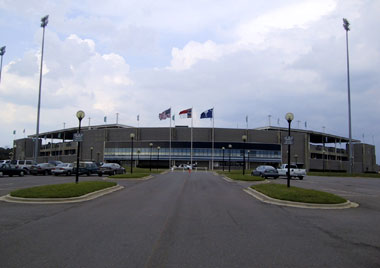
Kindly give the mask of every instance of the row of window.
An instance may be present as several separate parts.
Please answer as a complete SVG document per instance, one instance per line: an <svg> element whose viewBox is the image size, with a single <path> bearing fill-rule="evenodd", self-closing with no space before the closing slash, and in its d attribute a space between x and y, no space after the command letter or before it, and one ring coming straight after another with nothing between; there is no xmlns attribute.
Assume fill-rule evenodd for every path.
<svg viewBox="0 0 380 268"><path fill-rule="evenodd" d="M133 154L143 157L158 156L156 155L164 156L164 155L168 156L170 153L170 148L162 148L159 150L156 148L151 149L149 148L133 148ZM270 158L281 159L281 151L273 150L245 150L245 155L246 157L259 158ZM216 157L223 157L223 149L214 149L214 155L211 148L193 148L193 156L205 157L209 157L211 158L213 154L215 158ZM105 156L131 156L131 148L105 148ZM171 156L186 156L190 157L191 152L191 148L171 148ZM232 157L243 157L244 150L236 149L229 150L224 150L224 158L227 159L231 156Z"/></svg>

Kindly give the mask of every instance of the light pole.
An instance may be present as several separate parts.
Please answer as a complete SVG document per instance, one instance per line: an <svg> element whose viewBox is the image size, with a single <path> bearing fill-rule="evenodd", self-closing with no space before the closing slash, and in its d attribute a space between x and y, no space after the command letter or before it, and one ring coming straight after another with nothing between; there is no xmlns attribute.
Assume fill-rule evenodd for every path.
<svg viewBox="0 0 380 268"><path fill-rule="evenodd" d="M244 143L243 154L243 175L245 175L245 163L246 165L245 158L245 143L247 139L247 137L248 136L244 135L243 134L242 139Z"/></svg>
<svg viewBox="0 0 380 268"><path fill-rule="evenodd" d="M38 103L37 120L36 133L35 144L34 157L34 161L37 162L38 153L39 145L38 147L39 139L39 131L40 111L41 95L42 75L43 61L44 45L45 27L47 26L48 22L48 15L42 18L41 19L41 26L43 29L42 45L41 56L40 72L39 87Z"/></svg>
<svg viewBox="0 0 380 268"><path fill-rule="evenodd" d="M150 168L150 172L152 168L151 162L152 160L152 155L153 143L150 143L149 145L151 150L150 151L150 161L149 162L150 166L149 164Z"/></svg>
<svg viewBox="0 0 380 268"><path fill-rule="evenodd" d="M18 145L14 144L13 151L13 160L16 160L16 152L17 146Z"/></svg>
<svg viewBox="0 0 380 268"><path fill-rule="evenodd" d="M157 165L157 169L158 171L159 162L159 158L160 146L157 147L158 152L157 159L158 164Z"/></svg>
<svg viewBox="0 0 380 268"><path fill-rule="evenodd" d="M225 161L224 160L225 151L225 147L222 147L223 161L222 160L223 172L224 172Z"/></svg>
<svg viewBox="0 0 380 268"><path fill-rule="evenodd" d="M247 169L250 170L250 150L247 151L248 160Z"/></svg>
<svg viewBox="0 0 380 268"><path fill-rule="evenodd" d="M228 145L229 151L229 173L231 170L231 151L232 145L230 144Z"/></svg>
<svg viewBox="0 0 380 268"><path fill-rule="evenodd" d="M1 63L0 64L0 84L1 82L1 75L2 69L3 55L5 54L6 50L6 46L4 46L0 48Z"/></svg>
<svg viewBox="0 0 380 268"><path fill-rule="evenodd" d="M287 180L287 187L290 187L290 155L291 157L290 148L290 143L291 145L290 139L291 141L290 135L291 123L294 118L294 117L293 113L287 113L285 116L285 118L288 122L288 139L289 137L288 144L288 163Z"/></svg>
<svg viewBox="0 0 380 268"><path fill-rule="evenodd" d="M91 146L90 149L90 160L92 163L93 159L93 151L94 147Z"/></svg>
<svg viewBox="0 0 380 268"><path fill-rule="evenodd" d="M349 62L349 58L348 39L348 32L350 29L350 24L347 19L343 18L343 26L346 32L346 42L347 62L347 76L348 96L348 104L349 124L349 173L352 174L353 170L353 162L352 141L351 119L351 106L350 87L350 81Z"/></svg>
<svg viewBox="0 0 380 268"><path fill-rule="evenodd" d="M137 161L137 168L139 165L139 156L141 152L139 148L137 151L138 160Z"/></svg>
<svg viewBox="0 0 380 268"><path fill-rule="evenodd" d="M131 142L131 158L130 171L132 175L133 172L133 140L135 136L135 134L133 133L130 134Z"/></svg>
<svg viewBox="0 0 380 268"><path fill-rule="evenodd" d="M79 168L80 150L80 140L79 142L81 131L81 122L84 117L85 117L85 113L81 110L79 110L76 114L77 117L79 122L78 134L77 149L77 160L76 177L76 181L74 182L78 183L79 179Z"/></svg>

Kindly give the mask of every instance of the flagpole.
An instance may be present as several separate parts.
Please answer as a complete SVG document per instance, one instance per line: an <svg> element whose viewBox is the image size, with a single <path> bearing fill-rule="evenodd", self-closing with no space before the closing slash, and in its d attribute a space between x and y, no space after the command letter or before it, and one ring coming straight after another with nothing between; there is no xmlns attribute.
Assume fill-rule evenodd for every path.
<svg viewBox="0 0 380 268"><path fill-rule="evenodd" d="M212 163L211 167L213 171L214 169L214 143L215 137L214 139L215 134L214 127L214 106L212 109Z"/></svg>
<svg viewBox="0 0 380 268"><path fill-rule="evenodd" d="M169 136L170 140L169 149L169 170L171 167L171 131L172 133L171 128L171 122L172 118L171 107L170 108L170 121Z"/></svg>
<svg viewBox="0 0 380 268"><path fill-rule="evenodd" d="M191 109L191 153L190 151L191 155L191 166L192 168L193 160L193 106Z"/></svg>

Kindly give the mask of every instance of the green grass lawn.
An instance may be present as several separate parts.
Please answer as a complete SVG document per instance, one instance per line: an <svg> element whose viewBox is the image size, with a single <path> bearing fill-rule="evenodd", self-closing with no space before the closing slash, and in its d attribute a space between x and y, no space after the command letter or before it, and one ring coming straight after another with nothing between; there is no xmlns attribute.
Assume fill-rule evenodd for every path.
<svg viewBox="0 0 380 268"><path fill-rule="evenodd" d="M141 178L146 177L150 175L150 173L137 173L133 172L135 173L118 174L110 176L109 177L109 178L114 179L130 179Z"/></svg>
<svg viewBox="0 0 380 268"><path fill-rule="evenodd" d="M76 197L84 195L92 192L111 187L117 184L113 182L99 181L85 181L87 182L71 183L62 184L48 185L35 187L22 189L11 192L10 195L14 197L35 198L61 198Z"/></svg>
<svg viewBox="0 0 380 268"><path fill-rule="evenodd" d="M216 171L217 173L225 176L233 180L250 181L262 181L265 179L258 176L251 176L249 171L246 171L244 176L242 173L242 170L234 170L230 172L226 171Z"/></svg>
<svg viewBox="0 0 380 268"><path fill-rule="evenodd" d="M130 173L130 167L124 166L125 170L126 168L126 173L124 174L118 174L110 176L109 177L109 178L114 179L133 179L146 177L152 174L158 174L163 172L167 170L168 169L156 169L152 168L151 170L148 168L133 168L133 173Z"/></svg>
<svg viewBox="0 0 380 268"><path fill-rule="evenodd" d="M294 187L293 186L288 188L286 185L269 183L271 184L263 184L251 186L251 188L273 198L290 201L309 203L326 204L337 204L346 202L347 200L343 198L333 194L320 191L313 190Z"/></svg>
<svg viewBox="0 0 380 268"><path fill-rule="evenodd" d="M356 173L352 174L340 172L307 172L307 175L310 176L320 176L339 177L356 177L373 178L380 178L380 174L372 173Z"/></svg>
<svg viewBox="0 0 380 268"><path fill-rule="evenodd" d="M160 169L152 168L151 170L148 168L135 168L134 166L133 170L133 174L137 173L141 173L154 174L161 173L169 169ZM128 174L129 172L130 174L130 166L123 166Z"/></svg>

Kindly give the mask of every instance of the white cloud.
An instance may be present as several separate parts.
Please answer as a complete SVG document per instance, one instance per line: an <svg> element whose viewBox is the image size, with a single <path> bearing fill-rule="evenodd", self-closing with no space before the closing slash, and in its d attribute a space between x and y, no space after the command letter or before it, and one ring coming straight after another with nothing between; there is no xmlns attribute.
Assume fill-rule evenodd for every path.
<svg viewBox="0 0 380 268"><path fill-rule="evenodd" d="M0 29L8 43L0 90L1 98L0 103L9 113L8 120L0 132L2 143L11 139L11 130L27 128L27 133L34 133L38 88L41 33L39 18L48 13L50 17L46 38L42 92L41 131L62 127L62 122L76 126L75 112L79 109L85 110L87 120L90 116L92 124L102 123L105 114L110 122L115 122L115 114L119 112L119 123L136 126L136 115L140 114L140 126L167 126L169 122L157 120L158 113L170 107L177 113L182 109L194 107L194 115L215 106L216 127L245 127L245 115L249 114L250 128L266 125L270 114L274 125L279 117L282 125L284 113L292 111L302 127L306 120L310 129L320 130L326 125L326 131L347 137L347 103L345 43L342 16L351 20L350 46L353 124L354 137L359 139L364 131L367 138L379 133L376 115L380 113L376 100L378 96L380 54L379 37L374 33L373 26L379 23L380 1L335 0L315 1L288 0L264 1L203 1L182 2L164 1L157 2L147 1L132 2L128 1L36 1L15 1L1 2L0 7L7 16L0 19ZM210 126L209 120L194 119L195 126ZM189 124L186 120L176 119L176 124ZM11 25L15 30L13 36L8 32ZM35 35L29 40L31 30Z"/></svg>

